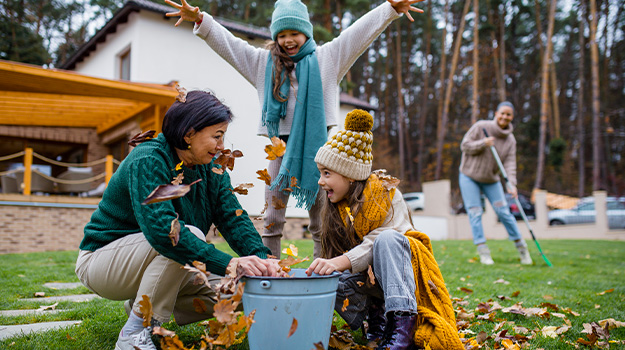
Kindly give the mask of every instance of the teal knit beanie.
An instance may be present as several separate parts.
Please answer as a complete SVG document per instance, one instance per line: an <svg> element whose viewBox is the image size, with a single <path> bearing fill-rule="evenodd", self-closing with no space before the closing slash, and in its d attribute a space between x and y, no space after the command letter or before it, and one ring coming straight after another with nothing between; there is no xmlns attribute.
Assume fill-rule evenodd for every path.
<svg viewBox="0 0 625 350"><path fill-rule="evenodd" d="M275 2L270 29L272 38L275 42L278 33L285 30L295 30L300 32L310 39L313 35L313 27L310 21L307 6L299 0L278 0Z"/></svg>

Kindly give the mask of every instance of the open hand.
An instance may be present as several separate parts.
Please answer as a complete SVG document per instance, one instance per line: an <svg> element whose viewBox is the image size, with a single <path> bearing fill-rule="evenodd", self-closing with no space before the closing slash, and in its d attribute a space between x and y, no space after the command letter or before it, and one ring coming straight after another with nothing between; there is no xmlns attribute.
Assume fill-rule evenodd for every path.
<svg viewBox="0 0 625 350"><path fill-rule="evenodd" d="M170 0L164 0L167 4L179 10L176 12L165 13L167 17L173 17L178 16L180 17L174 26L177 26L184 21L198 22L202 20L203 15L200 11L199 7L193 7L188 4L185 0L181 0L181 4L179 4Z"/></svg>
<svg viewBox="0 0 625 350"><path fill-rule="evenodd" d="M414 22L414 20L410 13L410 11L421 13L425 11L412 6L413 4L418 3L425 0L387 0L398 13L404 13L411 22Z"/></svg>

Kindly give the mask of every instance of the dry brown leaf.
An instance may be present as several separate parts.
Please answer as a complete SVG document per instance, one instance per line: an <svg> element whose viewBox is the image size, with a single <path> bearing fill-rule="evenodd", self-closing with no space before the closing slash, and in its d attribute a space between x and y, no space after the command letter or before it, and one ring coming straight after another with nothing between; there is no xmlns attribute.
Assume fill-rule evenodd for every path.
<svg viewBox="0 0 625 350"><path fill-rule="evenodd" d="M174 337L165 337L161 338L161 349L164 350L189 350L188 348L184 347L183 343L180 341L177 335L172 336Z"/></svg>
<svg viewBox="0 0 625 350"><path fill-rule="evenodd" d="M230 300L225 299L220 301L214 305L214 316L216 317L217 321L223 324L233 324L236 320L234 314L235 308Z"/></svg>
<svg viewBox="0 0 625 350"><path fill-rule="evenodd" d="M184 173L180 173L175 177L171 183L171 184L176 185L181 185L184 178Z"/></svg>
<svg viewBox="0 0 625 350"><path fill-rule="evenodd" d="M493 284L503 284L507 285L511 283L503 279L499 279L495 281L494 280Z"/></svg>
<svg viewBox="0 0 625 350"><path fill-rule="evenodd" d="M433 281L429 280L427 281L428 285L432 293L436 295L436 296L440 296L440 293L438 288L434 283Z"/></svg>
<svg viewBox="0 0 625 350"><path fill-rule="evenodd" d="M318 342L313 344L315 347L316 348L312 350L325 350L325 348L322 342Z"/></svg>
<svg viewBox="0 0 625 350"><path fill-rule="evenodd" d="M288 334L287 337L288 338L292 335L293 335L295 331L296 331L298 326L298 322L297 319L293 318L292 324L291 326Z"/></svg>
<svg viewBox="0 0 625 350"><path fill-rule="evenodd" d="M274 160L278 157L279 157L283 156L286 150L286 143L278 137L275 136L271 138L272 145L266 145L265 147L265 151L267 155L266 159L270 160Z"/></svg>
<svg viewBox="0 0 625 350"><path fill-rule="evenodd" d="M347 298L345 298L343 302L342 309L340 310L344 313L349 305L349 299Z"/></svg>
<svg viewBox="0 0 625 350"><path fill-rule="evenodd" d="M235 212L236 216L241 216L243 214L243 210L241 209L237 209Z"/></svg>
<svg viewBox="0 0 625 350"><path fill-rule="evenodd" d="M474 293L473 292L473 290L468 288L462 287L461 287L457 289L459 289L459 290L468 294Z"/></svg>
<svg viewBox="0 0 625 350"><path fill-rule="evenodd" d="M176 87L175 87L178 92L178 95L176 96L176 100L182 103L184 103L186 102L187 90L179 85L180 84L176 84Z"/></svg>
<svg viewBox="0 0 625 350"><path fill-rule="evenodd" d="M232 172L234 167L235 158L243 157L243 153L239 150L232 151L229 149L224 149L214 161L213 160L214 164L218 164L221 165L222 169L228 168Z"/></svg>
<svg viewBox="0 0 625 350"><path fill-rule="evenodd" d="M170 227L169 237L173 246L177 245L179 241L179 236L181 228L181 226L179 222L179 216L177 212L176 214L176 218L172 220Z"/></svg>
<svg viewBox="0 0 625 350"><path fill-rule="evenodd" d="M199 179L189 184L174 185L172 184L163 185L159 185L156 189L152 191L141 204L144 205L160 202L182 197L188 193L192 185L202 180Z"/></svg>
<svg viewBox="0 0 625 350"><path fill-rule="evenodd" d="M264 227L268 230L276 224L274 223L270 223L270 224Z"/></svg>
<svg viewBox="0 0 625 350"><path fill-rule="evenodd" d="M219 168L218 167L215 167L211 168L211 170L212 172L217 174L219 175L223 175L224 171L224 168L223 167Z"/></svg>
<svg viewBox="0 0 625 350"><path fill-rule="evenodd" d="M276 197L277 196L272 196L272 205L276 210L280 210L285 208L286 206L283 201Z"/></svg>
<svg viewBox="0 0 625 350"><path fill-rule="evenodd" d="M375 285L375 276L373 272L372 267L370 264L368 267L367 273L368 277L368 281L371 286Z"/></svg>
<svg viewBox="0 0 625 350"><path fill-rule="evenodd" d="M153 328L152 334L167 337L172 337L176 335L176 333L159 326Z"/></svg>
<svg viewBox="0 0 625 350"><path fill-rule="evenodd" d="M605 294L614 292L614 288L610 288L612 289L609 289L599 293L596 294L598 295L605 295Z"/></svg>
<svg viewBox="0 0 625 350"><path fill-rule="evenodd" d="M300 188L297 184L297 178L294 176L292 176L290 180L290 186L288 187L295 188Z"/></svg>
<svg viewBox="0 0 625 350"><path fill-rule="evenodd" d="M267 169L262 169L264 170L258 170L256 173L260 176L257 178L263 181L264 181L267 186L271 186L271 177L268 173Z"/></svg>
<svg viewBox="0 0 625 350"><path fill-rule="evenodd" d="M45 292L35 292L34 295L34 297L45 297Z"/></svg>
<svg viewBox="0 0 625 350"><path fill-rule="evenodd" d="M58 304L58 302L55 303L51 305L45 306L41 306L36 310L40 311L51 310L55 310L55 309Z"/></svg>
<svg viewBox="0 0 625 350"><path fill-rule="evenodd" d="M198 298L194 298L193 301L194 310L198 313L201 314L206 313L208 309L204 301Z"/></svg>
<svg viewBox="0 0 625 350"><path fill-rule="evenodd" d="M490 338L489 336L486 332L482 331L478 333L476 337L476 341L480 344L484 343L486 340Z"/></svg>
<svg viewBox="0 0 625 350"><path fill-rule="evenodd" d="M147 131L138 133L131 138L128 142L128 145L135 147L137 146L137 144L141 143L153 138L154 134L155 134L155 130L149 130Z"/></svg>
<svg viewBox="0 0 625 350"><path fill-rule="evenodd" d="M379 169L372 172L376 175L377 175L383 186L387 190L389 190L395 188L399 185L400 181L400 180L388 174L387 174L385 169Z"/></svg>
<svg viewBox="0 0 625 350"><path fill-rule="evenodd" d="M309 259L308 257L302 258L296 258L292 256L288 255L287 258L283 259L278 262L283 271L288 272L290 271L290 266L300 263L304 261L308 261Z"/></svg>
<svg viewBox="0 0 625 350"><path fill-rule="evenodd" d="M153 316L152 304L151 304L149 296L145 295L142 295L142 299L139 303L140 307L140 311L142 315L144 321L143 322L143 327L147 327L151 326L151 320Z"/></svg>
<svg viewBox="0 0 625 350"><path fill-rule="evenodd" d="M253 187L255 186L251 183L243 183L238 185L230 191L237 193L241 195L247 195L248 193L248 189Z"/></svg>
<svg viewBox="0 0 625 350"><path fill-rule="evenodd" d="M607 324L607 329L610 330L616 328L625 327L625 322L618 321L613 318L610 318L598 321L598 324L605 329Z"/></svg>
<svg viewBox="0 0 625 350"><path fill-rule="evenodd" d="M512 293L511 296L512 298L513 296L513 298L518 296L520 293L520 291L516 291Z"/></svg>

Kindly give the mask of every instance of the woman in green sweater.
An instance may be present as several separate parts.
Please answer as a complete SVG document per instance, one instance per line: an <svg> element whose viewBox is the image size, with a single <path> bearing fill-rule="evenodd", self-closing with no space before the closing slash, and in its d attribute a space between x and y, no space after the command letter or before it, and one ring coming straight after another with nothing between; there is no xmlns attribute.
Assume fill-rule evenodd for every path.
<svg viewBox="0 0 625 350"><path fill-rule="evenodd" d="M209 282L215 285L223 275L235 269L238 275L276 276L279 267L276 259L266 259L270 250L262 244L261 238L233 193L228 171L214 171L213 157L224 148L224 135L232 118L231 110L211 94L201 91L190 91L185 102L176 101L165 114L162 134L137 146L120 165L110 181L99 205L85 228L76 267L76 274L85 286L102 297L114 300L127 300L126 307L129 318L119 335L115 349L155 349L150 337L150 329L143 327L139 303L143 295L149 296L153 309L153 323L158 324L169 321L172 314L178 324L186 324L212 317L212 306L215 302L215 293L205 285L194 285L194 274L180 267L195 261L203 262L210 273ZM160 185L169 184L182 173L182 185L197 181L184 197L145 205L141 203ZM206 242L206 235L213 223L239 257L235 258ZM177 217L181 226L178 243L169 237L172 223ZM193 299L201 299L208 307L208 313L198 314L193 305Z"/></svg>

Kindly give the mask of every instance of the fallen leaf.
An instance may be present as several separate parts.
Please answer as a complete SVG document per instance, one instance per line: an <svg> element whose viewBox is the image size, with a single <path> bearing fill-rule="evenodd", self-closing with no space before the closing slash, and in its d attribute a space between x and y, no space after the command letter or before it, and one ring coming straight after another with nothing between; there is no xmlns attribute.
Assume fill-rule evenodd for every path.
<svg viewBox="0 0 625 350"><path fill-rule="evenodd" d="M152 334L167 337L172 337L176 335L176 333L172 331L159 326L153 328Z"/></svg>
<svg viewBox="0 0 625 350"><path fill-rule="evenodd" d="M131 138L128 142L128 145L135 147L137 146L137 144L141 143L153 138L154 134L155 134L155 130L149 130L147 131L138 133Z"/></svg>
<svg viewBox="0 0 625 350"><path fill-rule="evenodd" d="M605 329L607 324L607 329L610 330L616 328L625 327L625 322L616 321L616 320L612 318L602 320L598 321L598 324Z"/></svg>
<svg viewBox="0 0 625 350"><path fill-rule="evenodd" d="M140 307L140 311L142 315L144 321L143 322L143 327L147 327L151 326L151 320L153 316L152 304L151 304L149 296L145 295L142 295L142 299L139 303Z"/></svg>
<svg viewBox="0 0 625 350"><path fill-rule="evenodd" d="M45 297L45 292L35 292L34 295L34 297Z"/></svg>
<svg viewBox="0 0 625 350"><path fill-rule="evenodd" d="M614 290L614 288L610 288L612 289L609 289L599 293L596 294L598 295L604 295L608 293L612 293Z"/></svg>
<svg viewBox="0 0 625 350"><path fill-rule="evenodd" d="M266 145L265 147L265 151L267 155L266 159L270 160L274 160L278 157L279 157L283 156L286 150L286 143L278 137L276 136L275 136L271 138L272 145Z"/></svg>
<svg viewBox="0 0 625 350"><path fill-rule="evenodd" d="M459 290L468 294L474 293L473 292L473 290L469 289L470 288L460 287Z"/></svg>
<svg viewBox="0 0 625 350"><path fill-rule="evenodd" d="M293 318L292 324L291 326L288 334L287 337L288 338L292 335L293 335L296 330L298 326L298 322L297 319Z"/></svg>
<svg viewBox="0 0 625 350"><path fill-rule="evenodd" d="M300 188L297 184L297 178L294 176L292 176L290 180L290 186L288 187L295 188Z"/></svg>
<svg viewBox="0 0 625 350"><path fill-rule="evenodd" d="M211 171L216 174L221 175L223 175L224 171L224 168L222 167L214 167L210 169L212 170Z"/></svg>
<svg viewBox="0 0 625 350"><path fill-rule="evenodd" d="M347 307L349 304L349 299L347 298L345 298L343 302L342 308L341 311L344 312L346 311Z"/></svg>
<svg viewBox="0 0 625 350"><path fill-rule="evenodd" d="M549 295L545 295L544 294L543 299L548 300L553 300L554 298L553 296Z"/></svg>
<svg viewBox="0 0 625 350"><path fill-rule="evenodd" d="M179 216L177 212L176 214L176 218L172 219L169 235L169 237L173 246L177 245L179 241L179 236L181 228L181 226L179 222Z"/></svg>
<svg viewBox="0 0 625 350"><path fill-rule="evenodd" d="M488 334L486 332L482 331L478 333L476 337L476 341L480 344L485 343L483 342L490 338Z"/></svg>
<svg viewBox="0 0 625 350"><path fill-rule="evenodd" d="M192 185L202 180L199 179L189 184L173 185L174 184L160 185L151 193L150 193L142 203L144 205L160 202L182 197L188 193Z"/></svg>
<svg viewBox="0 0 625 350"><path fill-rule="evenodd" d="M58 302L55 303L51 305L45 306L40 306L39 309L36 310L40 311L51 310L55 310L55 309L58 304Z"/></svg>
<svg viewBox="0 0 625 350"><path fill-rule="evenodd" d="M520 293L520 291L516 291L512 293L511 296L512 298L513 296L513 298L518 296Z"/></svg>
<svg viewBox="0 0 625 350"><path fill-rule="evenodd" d="M268 173L267 169L262 169L264 170L258 170L256 173L260 176L257 178L263 181L264 181L267 186L271 186L271 177Z"/></svg>
<svg viewBox="0 0 625 350"><path fill-rule="evenodd" d="M251 183L243 183L238 185L230 191L243 195L247 195L248 193L248 189L253 187L255 186Z"/></svg>
<svg viewBox="0 0 625 350"><path fill-rule="evenodd" d="M503 279L499 279L495 281L492 283L497 284L503 284L507 285L511 283Z"/></svg>
<svg viewBox="0 0 625 350"><path fill-rule="evenodd" d="M264 206L261 212L260 211L260 215L263 215L267 209L269 204L267 203L269 202L265 202Z"/></svg>

